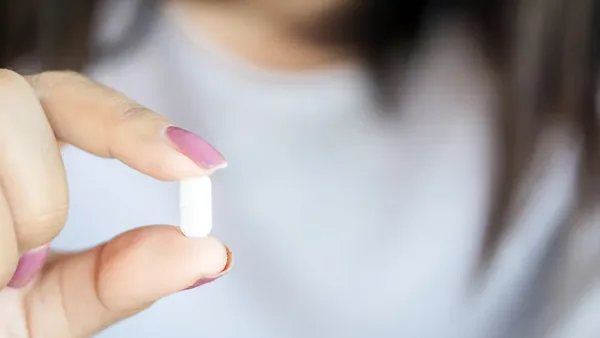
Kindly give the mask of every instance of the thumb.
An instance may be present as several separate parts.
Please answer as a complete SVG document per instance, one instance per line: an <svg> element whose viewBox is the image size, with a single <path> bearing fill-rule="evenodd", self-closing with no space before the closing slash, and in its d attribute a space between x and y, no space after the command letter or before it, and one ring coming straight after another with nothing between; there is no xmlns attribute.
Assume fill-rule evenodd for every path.
<svg viewBox="0 0 600 338"><path fill-rule="evenodd" d="M88 251L75 254L61 255L48 263L40 278L26 295L26 307L31 337L81 337L91 335L122 319L126 318L148 307L157 300L170 294L213 280L227 272L232 264L232 253L222 244L214 238L190 239L183 236L176 227L162 226L152 226L136 229L121 235L109 242Z"/></svg>

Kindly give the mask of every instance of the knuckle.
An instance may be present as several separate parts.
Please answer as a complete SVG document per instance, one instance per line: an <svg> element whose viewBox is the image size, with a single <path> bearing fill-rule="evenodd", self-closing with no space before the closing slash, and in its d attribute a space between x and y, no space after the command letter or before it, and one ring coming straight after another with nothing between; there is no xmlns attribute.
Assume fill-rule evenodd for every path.
<svg viewBox="0 0 600 338"><path fill-rule="evenodd" d="M38 96L43 97L51 90L64 84L71 83L81 83L88 80L82 75L78 73L73 71L68 70L66 71L47 71L36 74L26 76L25 80L26 79L31 86L36 89Z"/></svg>
<svg viewBox="0 0 600 338"><path fill-rule="evenodd" d="M111 100L114 113L112 122L116 122L117 124L125 122L146 121L149 119L163 118L149 109L121 93L110 90L106 92Z"/></svg>
<svg viewBox="0 0 600 338"><path fill-rule="evenodd" d="M66 81L70 81L77 80L81 81L86 78L82 75L73 71L68 70L66 71L46 71L36 74L27 76L27 80L31 83L49 85L60 83Z"/></svg>
<svg viewBox="0 0 600 338"><path fill-rule="evenodd" d="M165 124L167 120L162 116L157 114L145 107L121 95L116 95L115 98L118 109L115 109L116 113L111 122L111 126L113 127L115 132L119 132L122 130L129 130L129 128L136 128L143 126L147 128L148 124L159 123Z"/></svg>
<svg viewBox="0 0 600 338"><path fill-rule="evenodd" d="M31 91L30 87L26 80L19 74L11 70L7 69L0 69L0 90L5 91Z"/></svg>
<svg viewBox="0 0 600 338"><path fill-rule="evenodd" d="M141 116L148 115L148 110L144 107L134 102L131 102L127 100L123 99L121 103L122 107L120 110L120 113L118 117L119 120L125 120L125 121L137 118Z"/></svg>

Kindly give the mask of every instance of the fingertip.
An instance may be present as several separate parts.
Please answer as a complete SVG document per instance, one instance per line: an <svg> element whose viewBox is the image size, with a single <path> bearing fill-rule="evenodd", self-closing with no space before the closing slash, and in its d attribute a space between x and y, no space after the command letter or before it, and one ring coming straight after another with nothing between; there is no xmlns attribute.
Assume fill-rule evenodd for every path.
<svg viewBox="0 0 600 338"><path fill-rule="evenodd" d="M170 226L151 226L136 229L121 235L105 245L101 251L97 267L98 292L101 299L111 307L125 309L137 308L140 304L148 304L168 295L186 288L201 279L221 274L228 264L228 255L226 247L218 240L213 237L198 239L191 239L182 235L178 228Z"/></svg>
<svg viewBox="0 0 600 338"><path fill-rule="evenodd" d="M165 135L175 149L186 156L199 166L208 170L222 168L227 165L227 162L223 155L213 146L198 135L184 129L174 126L168 126L165 131Z"/></svg>
<svg viewBox="0 0 600 338"><path fill-rule="evenodd" d="M165 121L162 127L162 140L161 151L164 151L163 156L169 160L160 162L159 175L162 179L170 181L202 176L207 176L218 170L225 168L227 165L227 161L219 151L199 136L193 133L178 127L169 124Z"/></svg>
<svg viewBox="0 0 600 338"><path fill-rule="evenodd" d="M36 326L32 328L38 335L51 329L54 336L64 336L68 333L80 336L89 336L115 322L128 317L147 308L161 298L193 286L198 286L216 279L228 271L231 264L231 256L225 246L218 240L212 237L200 239L189 239L182 235L178 228L170 226L148 226L127 232L102 245L87 251L64 256L46 265L45 271L28 293L27 301L31 311L31 318L35 318ZM65 325L56 324L57 320Z"/></svg>
<svg viewBox="0 0 600 338"><path fill-rule="evenodd" d="M182 291L190 290L212 282L227 274L233 265L233 255L230 249L226 245L225 247L226 251L225 255L225 265L218 274L205 276L200 279L196 280L196 282Z"/></svg>
<svg viewBox="0 0 600 338"><path fill-rule="evenodd" d="M216 276L225 270L229 259L229 249L222 243L214 237L208 237L200 239L187 239L197 243L197 251L194 255L198 261L198 266L201 267L201 276Z"/></svg>
<svg viewBox="0 0 600 338"><path fill-rule="evenodd" d="M156 161L154 166L148 166L147 174L162 181L176 181L188 178L204 176L211 174L211 171L198 166L195 162L183 154L178 152L165 144L161 144L159 151L154 153L157 159L161 159L160 161ZM141 165L139 168L143 168Z"/></svg>
<svg viewBox="0 0 600 338"><path fill-rule="evenodd" d="M197 153L183 152L167 135L170 124L167 120L151 120L154 125L151 129L145 125L123 128L123 132L116 139L111 146L110 156L114 157L136 170L162 181L175 181L195 177L206 176L219 169L224 167L224 165L213 166L201 164L194 156L198 157L198 154L211 153L203 148L199 151L195 149Z"/></svg>

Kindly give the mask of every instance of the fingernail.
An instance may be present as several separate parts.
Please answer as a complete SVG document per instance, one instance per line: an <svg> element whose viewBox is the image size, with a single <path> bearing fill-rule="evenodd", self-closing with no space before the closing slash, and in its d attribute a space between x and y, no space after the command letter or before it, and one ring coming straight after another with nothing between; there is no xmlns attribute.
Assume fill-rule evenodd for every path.
<svg viewBox="0 0 600 338"><path fill-rule="evenodd" d="M212 169L214 170L223 168L227 166L227 163L223 155L211 145L195 134L175 126L171 126L166 129L166 135L178 151L192 160L198 165L206 169Z"/></svg>
<svg viewBox="0 0 600 338"><path fill-rule="evenodd" d="M40 270L44 266L49 250L49 246L47 245L30 251L21 257L15 272L12 278L8 284L9 287L16 288L21 288L27 285Z"/></svg>
<svg viewBox="0 0 600 338"><path fill-rule="evenodd" d="M229 247L225 246L227 258L225 266L221 272L218 275L214 276L208 276L203 278L199 280L191 286L181 291L183 291L190 290L212 282L218 279L226 274L231 268L233 264L233 255Z"/></svg>

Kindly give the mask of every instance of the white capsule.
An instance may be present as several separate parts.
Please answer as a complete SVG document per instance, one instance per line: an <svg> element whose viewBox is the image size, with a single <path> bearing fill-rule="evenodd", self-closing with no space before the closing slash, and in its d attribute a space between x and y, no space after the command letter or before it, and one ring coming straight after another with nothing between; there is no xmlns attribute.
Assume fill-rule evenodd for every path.
<svg viewBox="0 0 600 338"><path fill-rule="evenodd" d="M209 235L212 229L212 186L210 178L207 176L202 177L193 178L180 181L180 228L183 234L187 237L205 237Z"/></svg>

